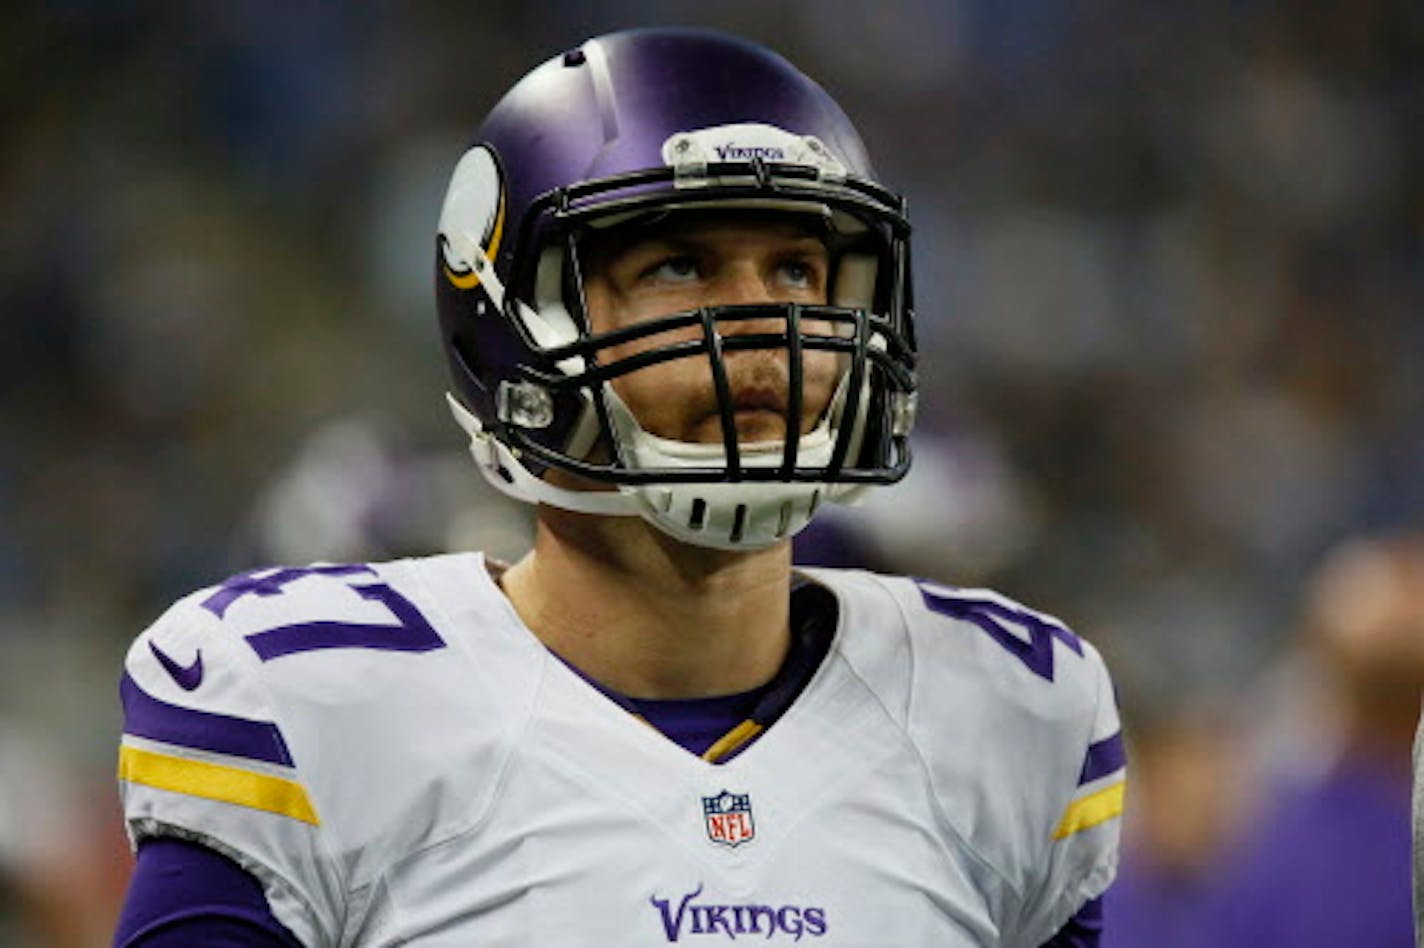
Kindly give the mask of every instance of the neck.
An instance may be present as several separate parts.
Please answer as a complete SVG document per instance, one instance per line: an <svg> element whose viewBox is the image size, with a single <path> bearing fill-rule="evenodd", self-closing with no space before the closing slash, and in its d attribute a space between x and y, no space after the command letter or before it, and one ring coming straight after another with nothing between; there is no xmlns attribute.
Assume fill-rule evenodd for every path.
<svg viewBox="0 0 1424 948"><path fill-rule="evenodd" d="M687 698L727 694L754 689L772 679L785 657L789 644L790 542L757 552L728 552L691 546L671 539L640 518L594 516L541 507L533 551L504 574L503 587L523 621L548 648L603 685L635 698Z"/></svg>

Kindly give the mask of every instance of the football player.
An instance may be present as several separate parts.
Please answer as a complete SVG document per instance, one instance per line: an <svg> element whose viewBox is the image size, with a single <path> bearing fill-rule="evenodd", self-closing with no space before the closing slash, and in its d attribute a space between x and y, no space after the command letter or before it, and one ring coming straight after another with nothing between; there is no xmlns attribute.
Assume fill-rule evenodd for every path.
<svg viewBox="0 0 1424 948"><path fill-rule="evenodd" d="M467 553L401 561L257 569L181 600L134 643L123 679L122 797L138 857L119 944L514 945L814 944L844 946L1085 946L1096 942L1098 898L1113 877L1125 779L1112 686L1097 651L1054 619L994 593L850 571L793 570L789 540L821 507L894 482L907 472L917 384L906 204L877 181L854 127L825 91L776 54L734 38L690 30L635 30L595 38L540 65L498 102L456 165L440 220L435 262L441 332L454 383L449 402L490 482L539 509L534 549L512 566Z"/></svg>

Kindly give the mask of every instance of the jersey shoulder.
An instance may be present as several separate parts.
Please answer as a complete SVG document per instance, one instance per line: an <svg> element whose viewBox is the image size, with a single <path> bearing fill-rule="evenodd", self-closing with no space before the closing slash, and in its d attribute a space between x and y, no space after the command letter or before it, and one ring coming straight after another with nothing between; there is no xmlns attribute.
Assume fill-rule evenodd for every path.
<svg viewBox="0 0 1424 948"><path fill-rule="evenodd" d="M843 605L841 651L895 714L920 757L947 830L993 867L1015 895L1002 908L1004 932L1019 932L1034 945L1048 939L1083 902L1104 890L1114 874L1126 776L1122 735L1111 678L1099 650L1058 619L994 591L863 572L820 571L813 577L836 590Z"/></svg>
<svg viewBox="0 0 1424 948"><path fill-rule="evenodd" d="M842 613L840 647L890 700L891 706L910 706L919 697L973 694L977 702L994 706L1014 706L1043 726L1078 723L1096 707L1107 671L1098 651L1061 621L990 589L955 587L924 580L858 570L814 569L802 573L836 593Z"/></svg>
<svg viewBox="0 0 1424 948"><path fill-rule="evenodd" d="M540 667L538 654L475 555L371 564L327 564L251 571L182 598L137 638L129 650L121 683L124 717L119 776L130 833L137 839L157 832L195 838L239 860L273 889L290 890L303 906L329 904L333 919L345 912L343 894L362 888L399 854L465 830L487 806L527 705ZM455 781L448 775L456 771L490 778Z"/></svg>
<svg viewBox="0 0 1424 948"><path fill-rule="evenodd" d="M125 662L124 689L206 711L239 715L330 715L329 724L340 724L341 716L368 704L386 705L387 712L400 710L389 688L412 688L465 663L471 651L481 651L480 662L499 661L501 640L512 656L532 649L514 614L485 572L478 556L449 556L381 563L335 564L265 568L239 574L180 599L134 641Z"/></svg>

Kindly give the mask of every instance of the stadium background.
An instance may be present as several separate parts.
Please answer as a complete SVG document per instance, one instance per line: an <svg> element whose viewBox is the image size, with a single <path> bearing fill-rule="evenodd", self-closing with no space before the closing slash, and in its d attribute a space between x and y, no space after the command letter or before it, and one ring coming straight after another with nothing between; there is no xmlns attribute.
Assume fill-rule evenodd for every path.
<svg viewBox="0 0 1424 948"><path fill-rule="evenodd" d="M800 555L1000 588L1062 617L1109 654L1138 749L1182 729L1208 739L1206 807L1214 830L1194 835L1208 860L1269 796L1264 775L1323 751L1310 723L1329 710L1302 648L1297 604L1322 553L1353 535L1418 526L1424 503L1424 7L1411 3L1223 0L1184 4L970 0L774 0L734 5L679 0L158 4L57 0L12 4L0 35L0 768L0 861L13 880L0 906L0 944L101 944L127 866L112 787L117 671L126 642L179 594L259 563L381 557L453 546L519 551L528 517L483 489L446 414L430 290L432 231L446 177L484 110L524 69L588 35L631 24L679 23L723 28L772 45L822 81L858 121L884 180L911 196L924 379L918 468L901 492L815 528ZM22 935L30 916L48 918L49 935ZM83 918L53 906L90 904Z"/></svg>

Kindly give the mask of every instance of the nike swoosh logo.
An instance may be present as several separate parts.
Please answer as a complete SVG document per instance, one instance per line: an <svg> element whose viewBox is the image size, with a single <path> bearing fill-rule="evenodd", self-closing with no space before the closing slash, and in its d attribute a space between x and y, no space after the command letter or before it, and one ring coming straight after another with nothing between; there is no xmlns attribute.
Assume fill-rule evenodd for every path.
<svg viewBox="0 0 1424 948"><path fill-rule="evenodd" d="M189 665L185 666L179 664L150 641L150 649L155 657L178 685L186 691L193 691L202 683L204 672L201 649L197 651L194 661Z"/></svg>

